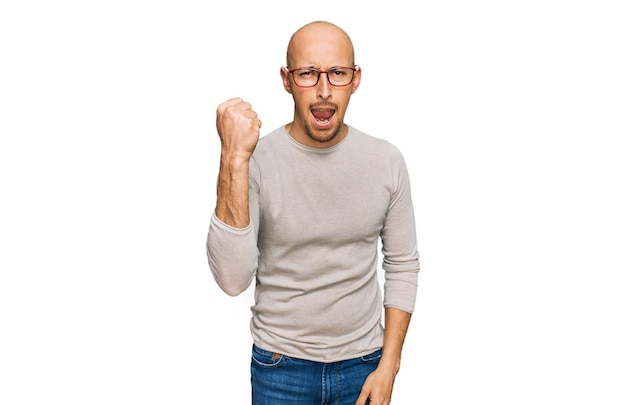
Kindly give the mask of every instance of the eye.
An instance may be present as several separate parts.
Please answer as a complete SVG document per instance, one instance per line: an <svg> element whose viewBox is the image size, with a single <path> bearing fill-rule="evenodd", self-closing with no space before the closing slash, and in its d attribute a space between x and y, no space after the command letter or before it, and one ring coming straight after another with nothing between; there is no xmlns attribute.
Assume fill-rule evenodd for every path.
<svg viewBox="0 0 626 405"><path fill-rule="evenodd" d="M342 68L334 68L330 70L331 74L336 77L340 77L348 75L348 69Z"/></svg>
<svg viewBox="0 0 626 405"><path fill-rule="evenodd" d="M303 69L298 71L298 76L304 78L316 77L318 73L316 70L312 69Z"/></svg>

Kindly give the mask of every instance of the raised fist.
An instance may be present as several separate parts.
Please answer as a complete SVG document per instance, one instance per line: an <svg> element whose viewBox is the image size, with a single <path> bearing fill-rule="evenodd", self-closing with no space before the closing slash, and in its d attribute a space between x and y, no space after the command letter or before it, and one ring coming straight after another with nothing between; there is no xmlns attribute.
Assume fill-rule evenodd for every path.
<svg viewBox="0 0 626 405"><path fill-rule="evenodd" d="M222 153L234 159L239 158L249 159L253 152L259 139L261 124L256 112L252 108L251 104L237 97L222 103L218 106L216 122L217 130L221 140L222 146Z"/></svg>

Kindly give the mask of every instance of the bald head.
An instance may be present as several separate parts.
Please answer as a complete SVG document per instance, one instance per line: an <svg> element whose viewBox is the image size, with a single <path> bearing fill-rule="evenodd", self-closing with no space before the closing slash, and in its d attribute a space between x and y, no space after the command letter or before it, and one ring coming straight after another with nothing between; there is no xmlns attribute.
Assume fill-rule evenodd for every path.
<svg viewBox="0 0 626 405"><path fill-rule="evenodd" d="M304 66L317 66L321 61L315 60L320 52L325 52L329 56L333 56L345 60L343 63L337 62L341 65L346 66L354 66L354 52L353 45L349 36L343 29L331 23L324 21L315 21L305 25L296 31L292 36L289 42L287 50L287 66L290 68L303 67L298 65L304 63Z"/></svg>

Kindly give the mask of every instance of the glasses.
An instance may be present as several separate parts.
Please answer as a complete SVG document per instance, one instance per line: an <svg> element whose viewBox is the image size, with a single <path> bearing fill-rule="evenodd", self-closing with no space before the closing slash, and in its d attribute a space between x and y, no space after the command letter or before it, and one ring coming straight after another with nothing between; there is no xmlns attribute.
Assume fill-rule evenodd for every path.
<svg viewBox="0 0 626 405"><path fill-rule="evenodd" d="M341 87L349 85L352 81L357 68L349 67L333 67L325 71L314 68L301 68L289 70L287 71L292 74L292 76L296 85L300 87L307 88L316 86L322 73L326 73L329 84L336 87Z"/></svg>

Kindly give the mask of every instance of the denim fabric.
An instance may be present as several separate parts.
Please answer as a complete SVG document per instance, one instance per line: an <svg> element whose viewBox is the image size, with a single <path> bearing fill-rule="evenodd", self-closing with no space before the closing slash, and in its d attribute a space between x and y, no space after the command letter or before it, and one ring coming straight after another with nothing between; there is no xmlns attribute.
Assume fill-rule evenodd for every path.
<svg viewBox="0 0 626 405"><path fill-rule="evenodd" d="M252 405L354 405L367 376L377 368L382 353L380 349L368 355L343 361L328 363L323 363L277 355L253 345L252 349L251 364Z"/></svg>

